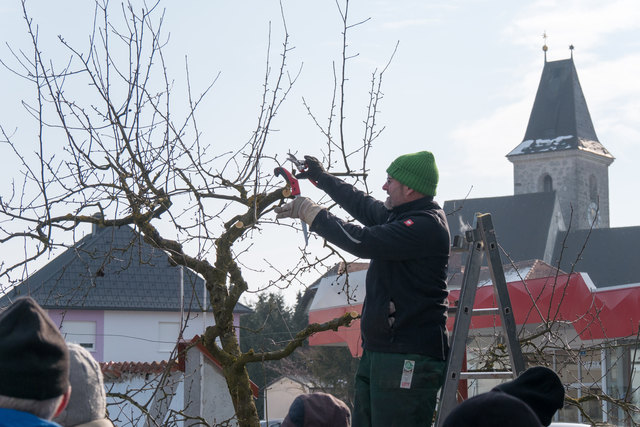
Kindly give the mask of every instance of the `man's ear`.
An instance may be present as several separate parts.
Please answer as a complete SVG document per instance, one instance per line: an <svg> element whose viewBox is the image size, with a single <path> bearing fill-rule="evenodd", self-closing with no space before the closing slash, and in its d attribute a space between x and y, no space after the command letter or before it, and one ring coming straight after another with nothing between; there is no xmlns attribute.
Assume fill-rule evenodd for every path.
<svg viewBox="0 0 640 427"><path fill-rule="evenodd" d="M403 193L406 199L410 201L418 199L424 197L424 195L415 190L410 188L407 186L403 184Z"/></svg>
<svg viewBox="0 0 640 427"><path fill-rule="evenodd" d="M53 418L58 417L67 406L68 405L71 393L71 387L70 385L67 391L63 396L58 407L55 412Z"/></svg>

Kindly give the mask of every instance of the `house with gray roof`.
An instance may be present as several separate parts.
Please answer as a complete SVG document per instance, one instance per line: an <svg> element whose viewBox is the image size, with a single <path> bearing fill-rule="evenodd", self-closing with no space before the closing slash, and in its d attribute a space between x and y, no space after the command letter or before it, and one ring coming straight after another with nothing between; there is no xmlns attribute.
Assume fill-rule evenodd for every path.
<svg viewBox="0 0 640 427"><path fill-rule="evenodd" d="M68 249L0 298L0 308L7 306L18 296L28 295L34 298L60 327L68 341L78 342L89 350L98 361L123 362L127 361L146 362L169 360L179 338L189 339L196 335L201 335L206 327L214 323L203 278L191 270L170 264L166 254L143 241L142 236L129 226L97 228ZM251 312L248 307L238 303L234 312L234 322L239 328L239 316Z"/></svg>

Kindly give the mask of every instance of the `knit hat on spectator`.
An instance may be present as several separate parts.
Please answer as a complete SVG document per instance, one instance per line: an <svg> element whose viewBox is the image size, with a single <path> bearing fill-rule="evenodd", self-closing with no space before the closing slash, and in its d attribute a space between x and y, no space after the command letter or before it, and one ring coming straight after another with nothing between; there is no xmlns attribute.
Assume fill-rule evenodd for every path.
<svg viewBox="0 0 640 427"><path fill-rule="evenodd" d="M54 398L62 395L68 391L69 383L69 355L66 344L57 327L41 307L30 297L24 297L17 300L10 306L0 313L0 395L24 399L43 400Z"/></svg>
<svg viewBox="0 0 640 427"><path fill-rule="evenodd" d="M438 171L433 154L427 151L421 151L416 153L406 154L399 157L392 162L386 171L388 175L410 188L422 194L430 196L435 196L439 177Z"/></svg>
<svg viewBox="0 0 640 427"><path fill-rule="evenodd" d="M503 392L511 395L525 402L537 415L540 421L544 426L548 426L557 410L562 408L564 404L565 391L561 381L557 374L551 369L542 366L530 367L514 380L496 386L493 390Z"/></svg>
<svg viewBox="0 0 640 427"><path fill-rule="evenodd" d="M349 409L345 403L329 394L319 392L317 393L304 394L297 397L290 406L289 411L280 427L350 427L351 423L351 414Z"/></svg>
<svg viewBox="0 0 640 427"><path fill-rule="evenodd" d="M99 364L87 350L78 344L68 343L70 358L70 372L69 376L72 389L71 397L67 406L63 412L53 420L63 426L73 426L103 419L103 424L93 423L92 426L104 425L113 426L105 417L106 411L106 397L102 372Z"/></svg>
<svg viewBox="0 0 640 427"><path fill-rule="evenodd" d="M457 406L446 418L442 427L541 427L539 419L530 407L525 403L519 399L503 392L493 391L481 394L466 400Z"/></svg>

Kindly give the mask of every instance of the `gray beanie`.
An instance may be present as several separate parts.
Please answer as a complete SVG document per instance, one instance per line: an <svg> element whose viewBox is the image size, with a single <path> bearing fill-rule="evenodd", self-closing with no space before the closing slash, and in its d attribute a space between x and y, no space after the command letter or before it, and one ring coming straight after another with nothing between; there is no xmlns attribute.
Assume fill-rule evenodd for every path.
<svg viewBox="0 0 640 427"><path fill-rule="evenodd" d="M78 344L68 343L70 358L70 372L69 377L72 389L70 400L66 408L54 421L66 427L74 426L92 421L105 419L106 407L106 395L104 387L102 371L98 363L87 350Z"/></svg>

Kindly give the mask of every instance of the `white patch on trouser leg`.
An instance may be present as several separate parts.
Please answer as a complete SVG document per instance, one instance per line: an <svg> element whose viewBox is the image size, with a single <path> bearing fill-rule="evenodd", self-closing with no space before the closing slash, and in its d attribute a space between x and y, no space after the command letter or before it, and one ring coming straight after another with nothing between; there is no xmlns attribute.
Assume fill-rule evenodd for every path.
<svg viewBox="0 0 640 427"><path fill-rule="evenodd" d="M400 388L409 389L411 388L411 384L414 371L415 367L415 361L411 360L404 360L403 371L401 379Z"/></svg>

